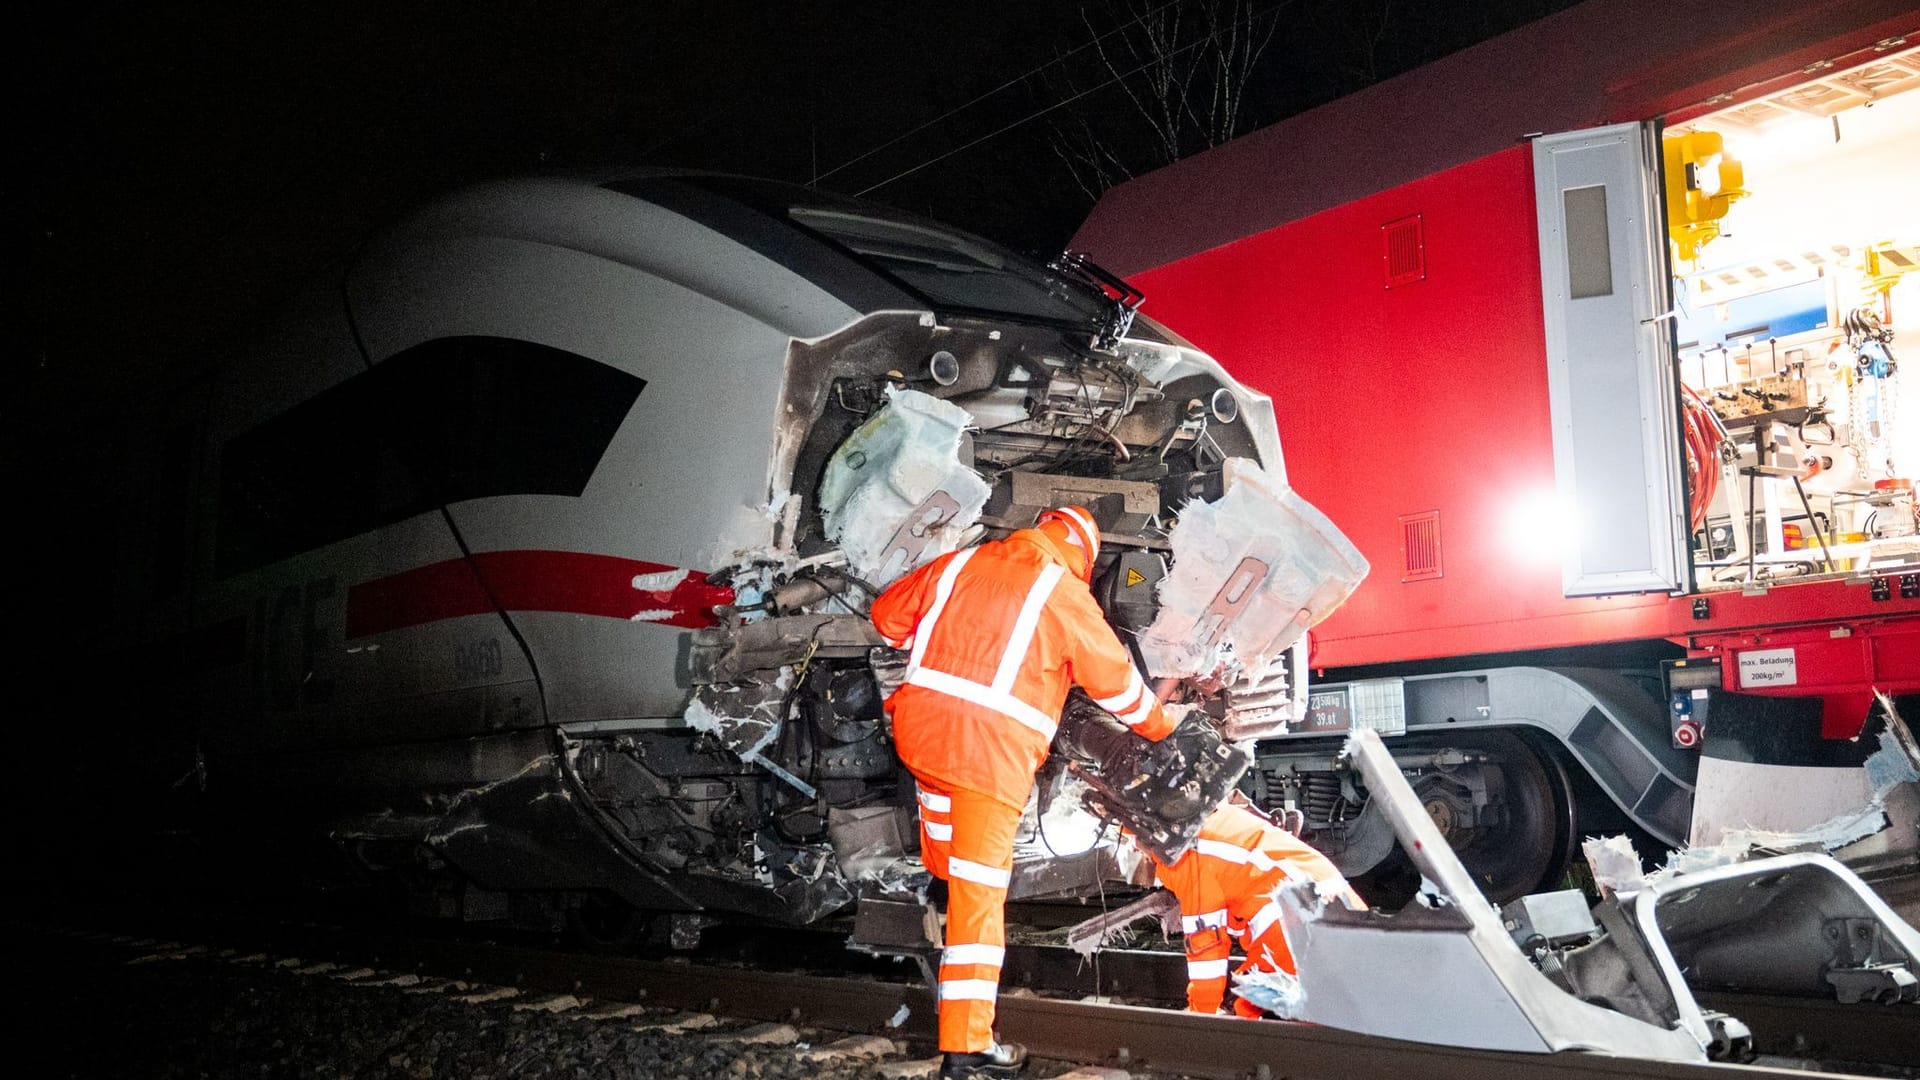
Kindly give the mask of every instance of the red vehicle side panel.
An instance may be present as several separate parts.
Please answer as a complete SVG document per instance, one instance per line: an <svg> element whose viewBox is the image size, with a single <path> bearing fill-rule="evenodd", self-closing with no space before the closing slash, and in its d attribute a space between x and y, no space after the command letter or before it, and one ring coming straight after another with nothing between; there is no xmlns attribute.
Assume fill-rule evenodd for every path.
<svg viewBox="0 0 1920 1080"><path fill-rule="evenodd" d="M1273 397L1291 482L1358 545L1374 571L1346 605L1314 631L1314 666L1331 667L1691 635L1753 627L1879 618L1920 611L1920 599L1871 600L1865 583L1838 582L1776 587L1764 596L1716 593L1699 619L1690 599L1653 595L1571 600L1562 596L1560 557L1549 534L1554 479L1530 152L1520 145L1133 276L1148 297L1148 312L1220 359L1239 377ZM1414 215L1420 216L1425 278L1388 289L1381 228ZM1438 510L1439 575L1407 580L1402 517Z"/></svg>

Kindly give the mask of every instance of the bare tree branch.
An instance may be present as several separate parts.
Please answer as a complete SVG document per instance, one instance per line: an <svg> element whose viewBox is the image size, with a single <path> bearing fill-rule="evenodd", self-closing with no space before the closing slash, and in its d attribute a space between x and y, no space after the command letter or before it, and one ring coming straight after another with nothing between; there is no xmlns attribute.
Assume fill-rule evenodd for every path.
<svg viewBox="0 0 1920 1080"><path fill-rule="evenodd" d="M1118 112L1078 110L1071 118L1053 122L1053 148L1080 188L1092 197L1121 181L1242 135L1247 86L1276 33L1277 11L1287 0L1256 10L1255 0L1091 0L1081 8L1082 21L1094 37L1097 72L1076 74L1065 66L1050 80L1052 92L1061 96L1086 94L1083 84L1111 86L1130 106Z"/></svg>

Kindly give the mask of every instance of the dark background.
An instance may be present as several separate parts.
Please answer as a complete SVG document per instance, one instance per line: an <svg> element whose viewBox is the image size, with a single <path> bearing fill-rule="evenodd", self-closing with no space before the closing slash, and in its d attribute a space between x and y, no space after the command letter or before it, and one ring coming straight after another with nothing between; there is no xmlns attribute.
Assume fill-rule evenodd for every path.
<svg viewBox="0 0 1920 1080"><path fill-rule="evenodd" d="M32 885L97 878L129 882L127 847L165 814L151 781L181 764L152 747L171 722L155 690L169 678L170 656L108 653L109 627L139 625L113 567L137 537L123 515L127 447L171 373L194 369L305 279L341 262L375 230L431 197L471 181L538 171L633 165L678 166L753 174L862 195L963 226L1029 253L1056 254L1091 207L1101 185L1067 165L1073 140L1091 135L1117 178L1199 151L1224 136L1192 124L1158 141L1136 105L1151 67L1143 27L1166 31L1161 53L1190 68L1227 38L1208 34L1207 12L1247 14L1260 48L1231 135L1262 126L1568 6L1568 0L1098 0L1022 3L791 0L754 2L347 0L325 4L196 2L170 4L36 5L14 15L8 62L11 165L5 172L7 380L0 415L10 546L8 714L17 752L6 788L18 841L6 868ZM1204 98L1210 76L1201 62L1194 85ZM151 776L123 783L129 763Z"/></svg>
<svg viewBox="0 0 1920 1080"><path fill-rule="evenodd" d="M10 258L20 269L10 416L130 388L231 332L296 282L349 252L372 230L433 195L474 180L533 171L614 164L683 166L747 173L861 194L972 229L1025 251L1056 253L1094 201L1061 157L1068 136L1091 128L1127 171L1143 171L1168 159L1131 100L1148 72L1114 83L1143 61L1142 16L1171 32L1177 64L1200 61L1227 37L1208 37L1207 11L1234 9L1232 0L905 3L846 0L735 2L396 0L299 5L269 2L47 6L14 37L18 158L6 176ZM1236 133L1266 124L1567 6L1569 0L1242 0L1264 47L1247 80ZM1189 130L1172 152L1197 153L1213 137Z"/></svg>

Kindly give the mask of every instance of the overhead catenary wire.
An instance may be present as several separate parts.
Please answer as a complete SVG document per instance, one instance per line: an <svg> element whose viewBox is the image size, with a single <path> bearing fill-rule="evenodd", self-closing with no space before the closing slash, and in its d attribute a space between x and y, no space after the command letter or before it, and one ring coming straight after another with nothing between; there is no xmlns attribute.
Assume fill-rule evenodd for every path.
<svg viewBox="0 0 1920 1080"><path fill-rule="evenodd" d="M1183 0L1167 0L1167 2L1149 10L1036 67L1032 68L965 102L853 157L825 172L815 174L808 186L814 186L856 164L1036 76L1113 36L1124 32L1167 9L1175 6Z"/></svg>
<svg viewBox="0 0 1920 1080"><path fill-rule="evenodd" d="M964 152L1127 79L1157 64L1184 54L1221 36L1223 29L1217 29L1192 42L1115 75L1108 79L1037 110L996 129L910 167L883 180L854 192L855 197L863 197L949 158ZM1252 15L1249 20L1260 20L1276 14L1290 4L1292 0L1281 0L1270 8Z"/></svg>

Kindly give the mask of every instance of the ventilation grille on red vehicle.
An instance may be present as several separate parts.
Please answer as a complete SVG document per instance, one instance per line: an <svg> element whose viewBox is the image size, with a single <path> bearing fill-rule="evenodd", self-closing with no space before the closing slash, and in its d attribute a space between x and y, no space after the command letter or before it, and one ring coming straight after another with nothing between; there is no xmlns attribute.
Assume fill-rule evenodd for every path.
<svg viewBox="0 0 1920 1080"><path fill-rule="evenodd" d="M1421 281L1425 276L1423 231L1421 215L1416 214L1382 225L1385 288L1392 288Z"/></svg>
<svg viewBox="0 0 1920 1080"><path fill-rule="evenodd" d="M1438 510L1398 517L1403 531L1402 547L1404 564L1403 582L1440 578L1442 574Z"/></svg>

